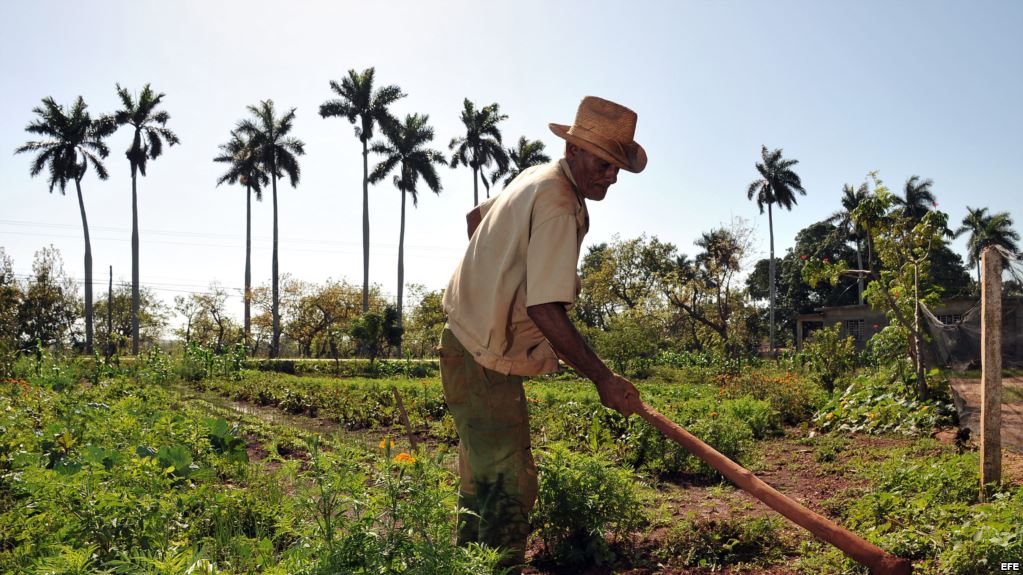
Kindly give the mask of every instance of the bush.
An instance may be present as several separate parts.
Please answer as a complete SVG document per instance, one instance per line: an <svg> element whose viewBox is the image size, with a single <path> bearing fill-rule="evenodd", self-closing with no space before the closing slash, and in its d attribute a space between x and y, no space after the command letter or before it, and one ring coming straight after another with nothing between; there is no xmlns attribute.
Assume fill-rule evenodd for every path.
<svg viewBox="0 0 1023 575"><path fill-rule="evenodd" d="M950 425L955 412L954 405L945 397L940 396L928 401L919 401L914 390L900 381L885 382L883 373L858 376L842 394L829 400L813 418L814 424L823 431L878 434L889 433L914 436L930 433L934 427Z"/></svg>
<svg viewBox="0 0 1023 575"><path fill-rule="evenodd" d="M558 564L577 565L585 563L609 564L618 556L605 537L609 535L616 544L644 523L643 504L630 474L597 456L575 454L562 446L556 445L539 458L539 496L531 519L544 545L544 553Z"/></svg>
<svg viewBox="0 0 1023 575"><path fill-rule="evenodd" d="M836 382L847 380L855 366L856 354L855 345L852 337L841 338L841 325L837 323L829 327L814 331L812 337L804 344L803 353L805 367L814 381L826 389L829 395L834 392Z"/></svg>
<svg viewBox="0 0 1023 575"><path fill-rule="evenodd" d="M664 546L656 553L661 560L682 567L708 567L714 569L739 563L767 565L783 558L787 548L780 538L781 521L776 518L762 516L751 519L689 519L673 528L668 534Z"/></svg>

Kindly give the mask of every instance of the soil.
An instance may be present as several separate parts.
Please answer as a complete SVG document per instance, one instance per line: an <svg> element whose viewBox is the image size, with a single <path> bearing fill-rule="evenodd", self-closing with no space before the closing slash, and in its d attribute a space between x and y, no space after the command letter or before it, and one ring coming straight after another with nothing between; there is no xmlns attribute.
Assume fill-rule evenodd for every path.
<svg viewBox="0 0 1023 575"><path fill-rule="evenodd" d="M730 566L715 568L680 568L657 558L656 550L662 548L673 526L682 521L742 519L777 514L761 502L727 482L680 479L654 483L657 510L651 509L656 523L643 534L636 534L630 550L623 550L634 559L625 566L558 567L544 562L542 543L534 537L527 550L528 565L522 573L530 575L608 575L615 573L630 575L682 575L737 574L795 575L796 550L801 542L814 539L809 533L785 520L782 536L791 554L779 563L766 566ZM791 428L781 437L758 442L760 457L749 468L761 479L779 491L819 514L838 522L837 511L844 501L861 496L869 484L854 471L866 462L885 460L893 449L910 445L914 440L891 437L853 436L831 461L819 461L817 450L808 440L805 430ZM272 408L254 406L231 400L223 400L216 403L274 423L290 425L306 430L333 433L342 432L335 423L324 419L284 413ZM1006 483L1023 485L1023 453L1006 449L1003 453L1003 478ZM409 440L402 428L350 431L369 443L377 443L383 436L404 442ZM269 455L258 436L247 437L250 462L264 460ZM953 444L958 430L953 428L936 432L934 436L944 443ZM436 440L417 436L429 449L440 445ZM198 395L192 392L191 398L210 401L208 394ZM308 458L306 453L294 453L291 457ZM267 465L280 465L271 458Z"/></svg>
<svg viewBox="0 0 1023 575"><path fill-rule="evenodd" d="M1023 394L1023 377L1009 377L1003 379L1003 400L1001 415L1001 439L1003 449L1023 453L1023 402L1014 401ZM981 393L981 379L954 378L950 382L954 399L962 427L970 429L972 438L978 438L980 429ZM1018 390L1018 393L1004 393L1008 389Z"/></svg>

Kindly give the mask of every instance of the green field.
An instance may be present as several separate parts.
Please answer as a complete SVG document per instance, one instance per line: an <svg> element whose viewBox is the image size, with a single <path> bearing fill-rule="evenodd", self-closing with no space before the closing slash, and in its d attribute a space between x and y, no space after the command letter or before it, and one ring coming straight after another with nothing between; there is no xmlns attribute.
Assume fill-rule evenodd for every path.
<svg viewBox="0 0 1023 575"><path fill-rule="evenodd" d="M295 375L245 369L223 362L202 366L156 354L124 368L93 363L20 365L20 375L0 385L0 573L491 573L495 550L454 548L454 432L437 377L343 377ZM863 375L850 390L830 398L793 368L763 367L738 370L657 367L638 385L646 401L767 481L892 552L914 559L921 573L984 573L991 562L1023 556L1023 489L1011 482L992 490L992 503L978 504L977 454L929 438L934 428L950 424L947 401L915 402ZM770 567L772 573L847 573L852 564L722 481L713 471L634 417L627 420L600 406L592 384L567 374L526 383L541 483L527 570L535 573L606 572L654 573L755 572ZM419 449L412 451L393 392L400 392Z"/></svg>

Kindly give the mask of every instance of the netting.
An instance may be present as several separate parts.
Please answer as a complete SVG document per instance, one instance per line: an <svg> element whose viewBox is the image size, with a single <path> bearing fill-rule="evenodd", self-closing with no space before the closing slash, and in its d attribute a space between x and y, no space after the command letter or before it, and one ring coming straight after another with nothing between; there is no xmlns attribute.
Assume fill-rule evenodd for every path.
<svg viewBox="0 0 1023 575"><path fill-rule="evenodd" d="M926 306L921 306L931 340L930 348L935 360L941 365L961 371L980 367L981 349L981 307L979 302L963 314L961 320L953 324L947 324L938 319ZM1003 298L1002 307L1002 360L1004 368L1023 368L1023 322L1021 316L1021 306L1023 299L1016 297Z"/></svg>

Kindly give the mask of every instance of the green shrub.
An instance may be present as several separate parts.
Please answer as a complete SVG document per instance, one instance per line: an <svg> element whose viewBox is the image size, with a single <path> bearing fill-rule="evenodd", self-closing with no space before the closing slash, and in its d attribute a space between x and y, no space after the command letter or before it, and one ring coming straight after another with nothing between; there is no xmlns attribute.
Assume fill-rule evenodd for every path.
<svg viewBox="0 0 1023 575"><path fill-rule="evenodd" d="M668 534L663 547L657 551L657 555L663 562L682 567L708 567L715 570L727 565L743 564L767 565L783 558L787 550L780 536L781 519L762 516L750 519L695 519L691 517L686 521L674 527Z"/></svg>
<svg viewBox="0 0 1023 575"><path fill-rule="evenodd" d="M841 324L836 323L832 326L816 330L804 345L802 350L804 362L804 366L814 381L823 387L829 394L833 393L836 383L849 379L854 368L857 355L853 338L849 336L842 338L840 334L842 330Z"/></svg>
<svg viewBox="0 0 1023 575"><path fill-rule="evenodd" d="M630 474L598 456L576 454L557 444L541 455L538 466L539 496L531 519L544 545L544 553L558 564L577 565L585 563L606 564L613 562L617 556L613 547L606 538L617 544L645 522L643 504Z"/></svg>
<svg viewBox="0 0 1023 575"><path fill-rule="evenodd" d="M877 434L890 433L911 436L917 436L930 433L934 427L950 425L955 411L954 405L945 397L939 395L930 401L918 401L915 390L900 381L889 383L883 379L884 373L856 377L842 394L829 400L813 418L813 423L823 431L838 431L850 433L866 433Z"/></svg>

